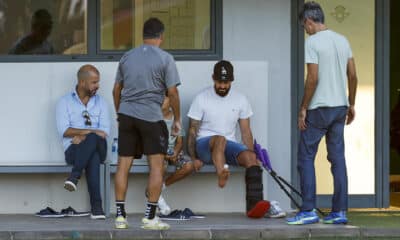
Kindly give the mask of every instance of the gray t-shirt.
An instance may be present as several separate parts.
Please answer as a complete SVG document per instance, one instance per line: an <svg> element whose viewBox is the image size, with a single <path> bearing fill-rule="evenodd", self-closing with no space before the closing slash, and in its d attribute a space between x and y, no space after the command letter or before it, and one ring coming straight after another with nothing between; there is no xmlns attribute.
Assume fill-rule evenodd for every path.
<svg viewBox="0 0 400 240"><path fill-rule="evenodd" d="M352 52L348 40L343 36L330 30L324 30L310 36L305 43L305 63L318 64L318 82L317 87L309 105L308 109L314 109L320 107L325 107L348 106L347 87L347 65L350 58L352 58Z"/></svg>
<svg viewBox="0 0 400 240"><path fill-rule="evenodd" d="M147 121L154 122L163 120L161 107L167 88L180 85L180 81L176 65L172 55L157 47L145 44L126 52L121 59L118 68L116 76L116 82L122 83L123 85L118 113L124 114L130 116Z"/></svg>

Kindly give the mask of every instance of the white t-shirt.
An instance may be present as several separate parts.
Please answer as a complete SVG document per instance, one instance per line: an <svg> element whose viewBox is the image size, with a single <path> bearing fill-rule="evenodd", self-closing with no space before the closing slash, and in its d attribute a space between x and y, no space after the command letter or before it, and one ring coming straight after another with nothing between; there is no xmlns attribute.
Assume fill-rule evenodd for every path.
<svg viewBox="0 0 400 240"><path fill-rule="evenodd" d="M320 107L325 107L348 106L347 87L347 67L348 61L352 56L352 52L348 40L343 36L330 30L324 30L308 37L305 43L305 62L307 63L318 64L318 83L315 92L309 105L308 109L314 109Z"/></svg>
<svg viewBox="0 0 400 240"><path fill-rule="evenodd" d="M236 91L231 88L227 96L223 97L216 94L214 87L209 87L200 92L195 98L191 105L190 109L187 116L195 120L201 121L197 139L210 136L218 135L226 137L227 140L237 142L235 135L236 127L238 123L239 119L246 119L253 115L251 107L246 97L242 94Z"/></svg>

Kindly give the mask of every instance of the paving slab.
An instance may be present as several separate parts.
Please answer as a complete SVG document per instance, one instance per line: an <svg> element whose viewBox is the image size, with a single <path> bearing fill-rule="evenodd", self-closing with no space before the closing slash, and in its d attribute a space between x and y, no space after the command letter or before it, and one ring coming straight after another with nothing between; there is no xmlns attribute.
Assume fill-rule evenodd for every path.
<svg viewBox="0 0 400 240"><path fill-rule="evenodd" d="M195 219L187 221L167 221L171 226L170 230L160 231L145 230L141 228L141 222L142 214L134 214L128 216L129 224L129 228L125 230L118 230L114 229L114 219L110 218L103 220L92 220L88 217L45 218L41 218L30 215L0 215L0 240L34 240L38 239L43 240L89 239L104 240L127 239L131 240L138 239L312 239L327 238L354 239L384 237L400 237L400 229L384 229L362 228L349 225L328 225L320 223L316 224L301 226L290 226L286 224L285 219L249 219L243 214L234 213L230 214L206 214L206 219Z"/></svg>

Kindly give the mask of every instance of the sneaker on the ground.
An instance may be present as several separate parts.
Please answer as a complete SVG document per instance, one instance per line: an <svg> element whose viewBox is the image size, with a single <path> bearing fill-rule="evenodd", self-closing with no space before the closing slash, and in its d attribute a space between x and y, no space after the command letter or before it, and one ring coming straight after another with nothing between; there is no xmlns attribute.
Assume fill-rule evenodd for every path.
<svg viewBox="0 0 400 240"><path fill-rule="evenodd" d="M62 209L60 213L63 214L68 217L76 217L89 216L90 214L90 212L79 212L74 209L70 206L68 208Z"/></svg>
<svg viewBox="0 0 400 240"><path fill-rule="evenodd" d="M72 191L76 191L77 189L77 182L78 182L77 180L70 177L64 182L64 188L69 191L72 192Z"/></svg>
<svg viewBox="0 0 400 240"><path fill-rule="evenodd" d="M167 215L171 213L171 209L161 194L158 201L158 206L159 210L162 215Z"/></svg>
<svg viewBox="0 0 400 240"><path fill-rule="evenodd" d="M106 218L104 213L102 209L100 208L96 209L93 209L91 213L90 218L96 220L105 220Z"/></svg>
<svg viewBox="0 0 400 240"><path fill-rule="evenodd" d="M282 218L286 216L286 212L282 210L283 209L279 206L279 202L275 201L270 201L271 206L270 207L270 208L265 216L265 217L272 218Z"/></svg>
<svg viewBox="0 0 400 240"><path fill-rule="evenodd" d="M161 221L157 216L152 219L144 218L142 220L143 225L140 227L144 229L155 230L166 230L170 228L170 225Z"/></svg>
<svg viewBox="0 0 400 240"><path fill-rule="evenodd" d="M118 229L124 229L128 228L128 225L127 218L126 218L122 216L117 216L115 220L115 228Z"/></svg>
<svg viewBox="0 0 400 240"><path fill-rule="evenodd" d="M313 211L301 211L297 213L294 217L289 218L285 219L287 220L287 224L292 225L298 225L311 224L319 222L319 217L315 211L316 210L311 210Z"/></svg>
<svg viewBox="0 0 400 240"><path fill-rule="evenodd" d="M165 215L160 214L159 217L160 219L165 220L170 220L181 221L190 220L190 217L186 215L185 216L181 210L175 210L170 213L171 214Z"/></svg>
<svg viewBox="0 0 400 240"><path fill-rule="evenodd" d="M195 214L190 208L186 208L182 211L182 215L185 216L190 219L201 219L205 218L205 216L200 214Z"/></svg>
<svg viewBox="0 0 400 240"><path fill-rule="evenodd" d="M47 208L41 210L34 215L36 216L46 218L56 218L65 217L65 215L56 211L49 207L45 207Z"/></svg>
<svg viewBox="0 0 400 240"><path fill-rule="evenodd" d="M346 211L340 211L338 212L330 212L327 216L323 218L323 223L328 224L347 224L348 222L347 216L346 215Z"/></svg>

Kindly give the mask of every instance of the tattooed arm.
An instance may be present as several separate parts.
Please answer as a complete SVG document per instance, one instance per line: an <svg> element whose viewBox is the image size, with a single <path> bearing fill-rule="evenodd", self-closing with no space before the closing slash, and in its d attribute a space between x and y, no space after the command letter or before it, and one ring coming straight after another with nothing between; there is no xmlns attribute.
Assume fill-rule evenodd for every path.
<svg viewBox="0 0 400 240"><path fill-rule="evenodd" d="M188 153L192 160L197 159L196 152L196 140L200 124L200 121L190 118L189 128L188 135Z"/></svg>
<svg viewBox="0 0 400 240"><path fill-rule="evenodd" d="M188 142L187 146L188 150L188 153L192 160L195 168L195 171L199 171L203 164L198 158L196 152L196 140L200 125L201 121L190 118L189 128L188 135Z"/></svg>

